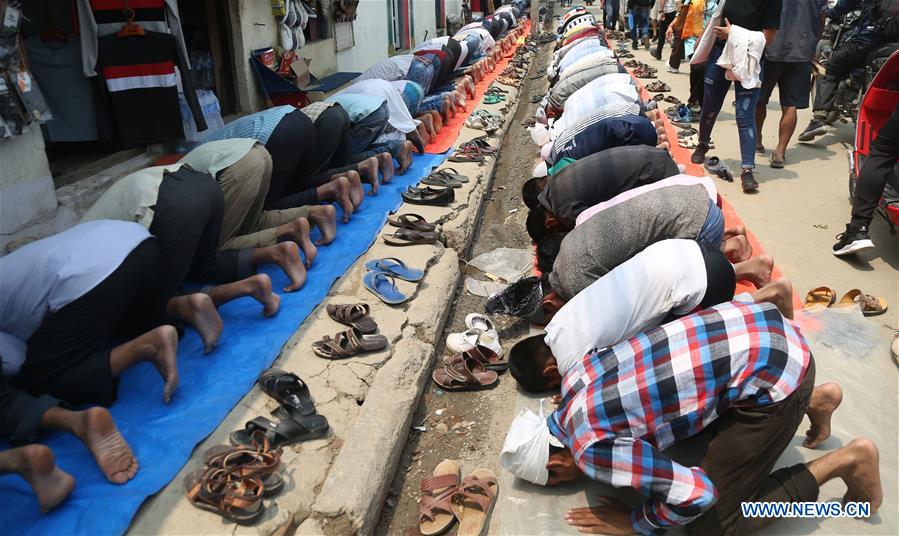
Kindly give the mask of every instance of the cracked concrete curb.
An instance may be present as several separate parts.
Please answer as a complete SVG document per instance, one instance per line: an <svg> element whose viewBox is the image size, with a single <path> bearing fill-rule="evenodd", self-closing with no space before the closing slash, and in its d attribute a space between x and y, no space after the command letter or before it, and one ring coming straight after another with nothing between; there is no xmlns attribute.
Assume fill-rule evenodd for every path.
<svg viewBox="0 0 899 536"><path fill-rule="evenodd" d="M450 261L455 264L454 277L441 279L434 310L417 300L410 306L409 319L420 319L419 313L432 316L428 322L417 322L404 328L402 337L394 349L393 356L378 372L355 424L334 463L312 509L314 513L299 526L296 534L372 534L411 427L411 420L430 374L433 363L437 358L435 338L441 335L450 310L442 300L454 294L461 279L456 254L466 255L471 245L493 180L495 162L492 158L489 163L481 168L482 174L461 192L468 195L466 202L458 196L452 214L438 219L443 225L443 235L447 248L438 265L448 266ZM501 145L504 135L518 108L517 90L512 90L516 97L507 111L505 128L495 134L497 148ZM483 133L464 129L459 140L468 140ZM483 104L477 108L492 108ZM421 208L403 206L409 209Z"/></svg>

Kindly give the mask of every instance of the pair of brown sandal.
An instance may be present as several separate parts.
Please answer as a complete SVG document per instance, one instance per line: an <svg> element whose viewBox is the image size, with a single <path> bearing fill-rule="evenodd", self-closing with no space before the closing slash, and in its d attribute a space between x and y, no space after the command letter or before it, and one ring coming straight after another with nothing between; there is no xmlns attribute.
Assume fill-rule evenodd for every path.
<svg viewBox="0 0 899 536"><path fill-rule="evenodd" d="M370 316L370 310L368 304L357 304L327 305L326 312L334 320L351 328L338 333L332 338L326 335L320 341L313 343L312 348L317 356L328 359L342 359L352 357L360 354L382 350L388 346L388 339L382 335L371 335L377 331L378 326Z"/></svg>
<svg viewBox="0 0 899 536"><path fill-rule="evenodd" d="M187 476L185 480L186 497L195 507L218 514L225 518L240 524L250 524L260 517L264 512L263 498L272 496L283 490L284 482L279 472L281 460L281 449L271 450L268 440L263 434L257 434L258 441L251 447L222 445L210 448L204 455L204 468Z"/></svg>
<svg viewBox="0 0 899 536"><path fill-rule="evenodd" d="M469 351L449 357L444 360L444 366L432 372L432 379L438 386L446 391L470 391L491 389L497 386L499 381L499 373L495 370L488 370L486 365Z"/></svg>
<svg viewBox="0 0 899 536"><path fill-rule="evenodd" d="M811 290L807 294L805 300L805 309L812 309L834 307L838 308L845 307L851 307L858 304L863 315L866 316L876 316L885 313L888 308L888 304L885 299L864 293L859 289L853 289L849 291L837 302L835 291L828 287L822 286Z"/></svg>
<svg viewBox="0 0 899 536"><path fill-rule="evenodd" d="M487 469L477 469L460 481L460 467L454 460L443 460L435 469L432 477L422 481L420 487L422 493L420 505L419 530L423 536L433 536L447 531L457 519L459 523L457 536L475 536L485 533L498 493L498 483L495 474Z"/></svg>

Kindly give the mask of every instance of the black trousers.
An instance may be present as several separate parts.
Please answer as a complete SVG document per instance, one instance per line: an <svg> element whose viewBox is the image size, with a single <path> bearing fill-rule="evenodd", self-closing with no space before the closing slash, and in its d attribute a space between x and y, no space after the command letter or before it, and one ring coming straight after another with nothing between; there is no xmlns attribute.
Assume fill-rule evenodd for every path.
<svg viewBox="0 0 899 536"><path fill-rule="evenodd" d="M108 405L115 401L116 384L110 370L110 342L113 337L129 339L166 323L165 306L165 277L159 240L150 238L142 243L128 255L119 267L97 286L79 298L47 316L27 342L26 360L12 383L36 396L48 394L72 404L97 403Z"/></svg>
<svg viewBox="0 0 899 536"><path fill-rule="evenodd" d="M888 120L879 130L870 147L868 156L864 161L861 169L853 199L851 224L869 226L886 184L889 182L899 190L899 180L895 167L899 153L899 105Z"/></svg>
<svg viewBox="0 0 899 536"><path fill-rule="evenodd" d="M863 66L867 59L868 55L879 43L862 40L850 39L835 48L826 66L826 72L824 76L818 78L816 85L816 91L813 109L816 119L823 120L833 108L836 96L836 92L840 81L848 76L852 70L859 66Z"/></svg>
<svg viewBox="0 0 899 536"><path fill-rule="evenodd" d="M211 176L184 166L177 171L166 173L161 184L149 232L157 238L161 252L163 274L166 292L170 295L176 293L184 281L224 283L238 280L252 275L253 269L249 250L217 252L224 211L224 196L221 189Z"/></svg>
<svg viewBox="0 0 899 536"><path fill-rule="evenodd" d="M659 22L659 26L657 30L657 44L656 51L659 56L661 56L665 41L665 36L668 28L677 16L678 12L676 11L669 13L663 13Z"/></svg>
<svg viewBox="0 0 899 536"><path fill-rule="evenodd" d="M679 32L675 32L674 39L672 43L672 49L668 64L672 69L679 69L680 65L684 58L685 52L684 43L680 36Z"/></svg>
<svg viewBox="0 0 899 536"><path fill-rule="evenodd" d="M274 130L265 146L271 155L273 166L270 187L264 206L266 210L284 209L315 204L319 202L315 189L331 180L331 176L340 172L358 169L355 164L334 168L334 160L340 148L344 146L350 124L348 115L341 107L333 106L321 114L314 123L303 113L298 110L286 114Z"/></svg>

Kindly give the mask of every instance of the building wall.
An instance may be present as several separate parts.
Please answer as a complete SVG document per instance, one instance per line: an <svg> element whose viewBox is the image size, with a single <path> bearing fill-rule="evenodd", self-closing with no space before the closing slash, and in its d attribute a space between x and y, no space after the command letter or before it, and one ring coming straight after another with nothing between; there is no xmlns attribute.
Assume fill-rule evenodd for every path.
<svg viewBox="0 0 899 536"><path fill-rule="evenodd" d="M360 0L357 9L357 17L354 23L355 47L337 53L337 66L339 71L348 72L363 72L370 66L388 56L389 44L389 29L387 0Z"/></svg>
<svg viewBox="0 0 899 536"><path fill-rule="evenodd" d="M435 0L411 0L412 4L412 14L413 24L412 45L413 47L426 40L436 37L436 4Z"/></svg>
<svg viewBox="0 0 899 536"><path fill-rule="evenodd" d="M56 211L57 201L51 174L40 129L36 126L19 136L0 141L0 235L10 235L32 223L52 217Z"/></svg>

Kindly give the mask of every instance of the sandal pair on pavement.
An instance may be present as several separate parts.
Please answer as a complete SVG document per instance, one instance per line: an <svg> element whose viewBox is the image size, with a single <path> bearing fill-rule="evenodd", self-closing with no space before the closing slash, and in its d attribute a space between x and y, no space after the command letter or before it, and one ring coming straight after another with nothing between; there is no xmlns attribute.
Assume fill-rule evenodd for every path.
<svg viewBox="0 0 899 536"><path fill-rule="evenodd" d="M444 460L434 468L433 477L421 481L420 488L422 493L419 505L419 531L424 536L433 536L446 532L457 520L459 524L456 534L460 536L479 536L486 533L490 518L499 490L496 475L487 468L477 469L462 480L459 464L452 460Z"/></svg>
<svg viewBox="0 0 899 536"><path fill-rule="evenodd" d="M389 305L396 305L407 301L409 297L401 292L396 285L396 278L411 282L417 282L421 280L424 274L422 270L408 267L403 261L397 258L374 259L365 264L368 271L365 275L363 281L365 288L377 296L380 300Z"/></svg>
<svg viewBox="0 0 899 536"><path fill-rule="evenodd" d="M888 308L888 304L885 299L864 293L859 289L853 289L844 294L841 299L837 303L835 291L825 285L811 290L807 294L805 298L805 309L818 309L830 307L838 308L851 307L859 305L861 311L864 316L876 316L885 313Z"/></svg>
<svg viewBox="0 0 899 536"><path fill-rule="evenodd" d="M404 201L411 204L434 206L447 206L455 200L455 196L452 188L433 188L429 186L422 188L410 186L401 195Z"/></svg>

